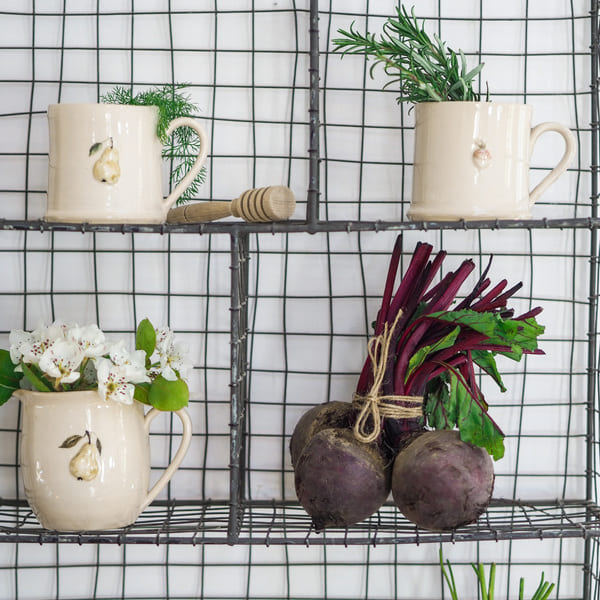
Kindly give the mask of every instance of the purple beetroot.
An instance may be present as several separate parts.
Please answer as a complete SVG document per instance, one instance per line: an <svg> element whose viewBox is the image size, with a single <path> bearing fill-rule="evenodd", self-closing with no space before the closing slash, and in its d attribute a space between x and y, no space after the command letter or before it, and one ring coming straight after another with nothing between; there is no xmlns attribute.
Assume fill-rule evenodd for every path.
<svg viewBox="0 0 600 600"><path fill-rule="evenodd" d="M353 427L355 412L351 404L346 402L333 401L315 406L306 411L298 421L294 429L290 442L291 465L295 466L299 457L307 443L315 434L324 429L332 428L337 429L347 429Z"/></svg>
<svg viewBox="0 0 600 600"><path fill-rule="evenodd" d="M390 487L390 470L376 443L363 443L355 438L353 429L356 411L349 402L330 402L313 407L302 416L295 427L290 443L290 453L295 476L296 493L301 504L312 518L316 530L334 526L347 527L368 517L380 507L389 495Z"/></svg>
<svg viewBox="0 0 600 600"><path fill-rule="evenodd" d="M356 439L351 429L330 429L320 430L307 442L294 467L296 492L300 502L312 519L315 529L319 531L328 527L347 527L367 518L379 509L388 496L390 488L389 471L376 444L365 444Z"/></svg>
<svg viewBox="0 0 600 600"><path fill-rule="evenodd" d="M411 441L398 455L394 463L392 481L392 490L394 501L405 517L422 528L438 531L449 530L473 522L486 510L491 498L494 482L494 472L491 458L485 449L460 440L458 431L449 430L426 431Z"/></svg>

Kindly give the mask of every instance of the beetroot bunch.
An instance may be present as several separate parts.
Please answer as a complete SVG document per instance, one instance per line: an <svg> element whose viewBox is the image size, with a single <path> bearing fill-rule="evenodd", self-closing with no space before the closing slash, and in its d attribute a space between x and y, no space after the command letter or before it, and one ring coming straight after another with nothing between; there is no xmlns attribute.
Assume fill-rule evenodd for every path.
<svg viewBox="0 0 600 600"><path fill-rule="evenodd" d="M497 460L504 455L504 434L488 413L488 406L476 381L479 370L491 376L502 391L506 391L494 358L500 354L517 361L525 354L542 354L536 340L545 330L534 320L541 307L516 317L506 303L522 286L521 282L509 288L506 279L493 286L488 276L491 260L471 291L457 302L458 291L475 268L473 260L466 260L456 269L438 278L446 253L441 251L432 258L432 245L418 242L405 274L394 291L402 246L399 236L392 254L381 305L376 319L370 352L359 378L354 402L332 402L313 407L300 419L292 435L290 446L297 496L318 530L334 526L349 526L370 516L385 502L391 489L395 503L407 518L423 528L445 531L476 520L490 502L495 477L490 456Z"/></svg>

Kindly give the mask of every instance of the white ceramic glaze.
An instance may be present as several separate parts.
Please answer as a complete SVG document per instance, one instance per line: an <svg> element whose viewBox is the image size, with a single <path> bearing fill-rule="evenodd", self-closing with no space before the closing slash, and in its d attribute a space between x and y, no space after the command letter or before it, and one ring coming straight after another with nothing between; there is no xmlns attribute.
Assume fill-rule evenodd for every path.
<svg viewBox="0 0 600 600"><path fill-rule="evenodd" d="M201 170L208 152L208 141L205 131L195 119L179 118L171 121L167 132L169 136L177 127L190 126L200 137L200 151L192 168L165 199L162 194L161 159L162 145L156 134L158 107L102 104L65 104L51 104L48 109L49 142L48 197L46 220L64 222L114 223L164 223L168 211Z"/></svg>
<svg viewBox="0 0 600 600"><path fill-rule="evenodd" d="M153 408L144 415L143 405L137 402L130 405L102 400L96 391L81 391L48 393L19 390L14 394L22 403L21 461L20 466L27 500L43 527L53 530L68 531L87 531L111 529L126 526L134 522L172 477L186 454L191 440L191 423L187 412L183 409L176 412L183 425L181 442L175 457L152 489L148 491L150 473L149 428L151 423L161 412ZM92 455L93 470L89 468L90 463L85 454Z"/></svg>
<svg viewBox="0 0 600 600"><path fill-rule="evenodd" d="M431 220L526 219L531 217L531 208L538 198L567 168L575 154L575 139L569 129L559 123L547 122L531 128L532 110L529 105L491 102L451 102L418 103L415 108L415 155L412 199L408 215L412 220ZM557 132L564 140L565 149L562 158L553 170L530 192L529 187L529 164L534 145L541 134L550 131Z"/></svg>

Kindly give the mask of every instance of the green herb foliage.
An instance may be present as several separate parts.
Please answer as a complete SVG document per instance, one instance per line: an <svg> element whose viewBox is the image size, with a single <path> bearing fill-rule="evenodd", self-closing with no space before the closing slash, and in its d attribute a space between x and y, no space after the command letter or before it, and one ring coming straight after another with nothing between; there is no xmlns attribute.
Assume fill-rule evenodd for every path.
<svg viewBox="0 0 600 600"><path fill-rule="evenodd" d="M148 106L158 106L159 114L157 129L157 135L163 144L162 158L171 162L170 182L173 188L191 168L200 150L200 142L195 132L190 127L178 127L169 138L165 135L171 121L176 118L183 117L194 117L198 110L197 105L191 101L187 95L182 94L180 90L186 88L187 84L167 85L143 91L134 95L132 90L119 86L101 96L102 103ZM177 203L181 204L197 196L200 188L206 177L206 170L203 168L195 179L182 194Z"/></svg>
<svg viewBox="0 0 600 600"><path fill-rule="evenodd" d="M188 405L189 391L187 384L181 377L179 372L175 371L177 378L169 381L159 374L151 383L141 383L136 385L134 397L138 401L163 411L176 411ZM138 326L135 337L136 350L142 350L146 355L145 362L148 369L159 366L151 361L156 348L156 330L148 319L143 319Z"/></svg>
<svg viewBox="0 0 600 600"><path fill-rule="evenodd" d="M484 565L480 563L471 565L476 575L479 591L479 597L483 600L494 600L496 563L491 563L489 570L489 581L486 581ZM451 564L449 561L444 562L442 551L440 550L439 555L440 565L444 579L449 589L452 600L459 600L459 597ZM556 585L545 580L544 572L542 572L540 581L531 599L532 600L547 600ZM519 589L519 600L524 600L524 578L520 578Z"/></svg>
<svg viewBox="0 0 600 600"><path fill-rule="evenodd" d="M487 412L488 407L479 389L469 384L458 370L451 368L446 362L447 370L438 377L428 383L425 410L429 424L436 429L459 428L461 440L486 448L496 461L504 455L503 433ZM537 339L544 331L544 327L538 324L533 317L522 319L503 318L499 313L485 313L469 310L458 310L428 314L427 318L458 326L452 332L452 344L457 335L457 330L463 328L485 335L485 347L496 346L497 351L478 350L476 345L469 351L470 359L492 377L502 391L506 390L496 365L494 354L502 355L519 362L525 352L534 352L538 350ZM422 347L420 351L423 356L419 359L423 362L436 351L441 349L438 345ZM447 343L444 348L452 345Z"/></svg>
<svg viewBox="0 0 600 600"><path fill-rule="evenodd" d="M398 103L405 101L415 103L431 101L479 101L479 94L474 91L473 84L484 65L480 64L469 71L466 58L462 50L456 52L450 48L434 33L433 39L424 31L424 23L419 23L412 8L410 16L404 7L396 6L397 17L389 17L383 26L383 31L379 38L370 33L362 34L356 31L353 22L348 31L339 28L338 33L344 37L332 39L335 51L340 51L344 54L363 54L374 60L370 73L372 78L374 66L381 64L385 72L391 79L384 87L399 85L400 93L397 99Z"/></svg>
<svg viewBox="0 0 600 600"><path fill-rule="evenodd" d="M0 349L0 405L2 405L8 401L15 390L19 387L19 383L23 375L23 373L15 371L17 365L13 364L8 350Z"/></svg>

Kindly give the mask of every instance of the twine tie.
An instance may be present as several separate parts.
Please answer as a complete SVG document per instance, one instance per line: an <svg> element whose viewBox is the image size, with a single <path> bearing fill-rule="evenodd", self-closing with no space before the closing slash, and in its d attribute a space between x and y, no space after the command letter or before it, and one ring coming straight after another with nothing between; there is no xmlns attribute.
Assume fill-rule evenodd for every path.
<svg viewBox="0 0 600 600"><path fill-rule="evenodd" d="M354 435L360 442L369 443L374 441L379 437L381 430L381 419L386 418L401 419L416 418L422 416L422 407L423 397L419 396L389 395L381 395L380 391L383 381L390 349L390 344L393 333L398 321L402 314L400 309L391 327L386 322L382 333L370 339L367 348L373 371L373 384L365 397L354 393L353 404L360 409L354 428ZM368 426L371 419L373 424L371 432ZM398 402L408 403L412 406L399 405Z"/></svg>

